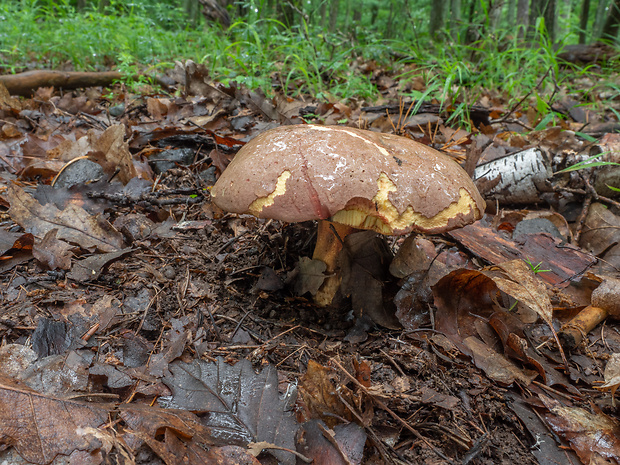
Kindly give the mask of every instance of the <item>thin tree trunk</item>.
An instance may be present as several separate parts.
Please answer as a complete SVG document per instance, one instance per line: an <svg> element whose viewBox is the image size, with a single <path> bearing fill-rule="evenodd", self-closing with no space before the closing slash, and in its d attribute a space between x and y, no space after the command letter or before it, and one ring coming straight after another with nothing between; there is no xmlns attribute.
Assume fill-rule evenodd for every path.
<svg viewBox="0 0 620 465"><path fill-rule="evenodd" d="M459 32L462 18L461 15L461 0L451 0L450 30L453 40L457 40L459 36Z"/></svg>
<svg viewBox="0 0 620 465"><path fill-rule="evenodd" d="M580 24L579 39L578 44L585 44L586 42L587 30L589 13L590 9L590 0L583 0L581 10Z"/></svg>
<svg viewBox="0 0 620 465"><path fill-rule="evenodd" d="M506 16L507 24L509 28L514 28L516 25L516 0L509 0L508 3L507 13Z"/></svg>
<svg viewBox="0 0 620 465"><path fill-rule="evenodd" d="M615 0L610 6L608 15L603 28L601 35L601 39L616 41L620 27L620 0Z"/></svg>
<svg viewBox="0 0 620 465"><path fill-rule="evenodd" d="M489 25L490 31L494 31L497 29L501 15L502 8L504 3L503 0L496 0L491 2L490 1L489 10Z"/></svg>
<svg viewBox="0 0 620 465"><path fill-rule="evenodd" d="M395 13L394 8L394 2L390 0L390 4L389 15L385 25L384 36L384 37L388 39L392 37L393 32L394 14Z"/></svg>
<svg viewBox="0 0 620 465"><path fill-rule="evenodd" d="M516 19L515 24L518 29L518 39L523 39L524 38L529 26L529 0L518 0L517 4Z"/></svg>
<svg viewBox="0 0 620 465"><path fill-rule="evenodd" d="M436 38L439 31L443 26L444 16L444 1L431 1L431 7L429 25L429 34L434 38Z"/></svg>
<svg viewBox="0 0 620 465"><path fill-rule="evenodd" d="M599 0L596 13L592 32L591 37L596 38L600 37L603 27L605 23L605 16L607 7L609 3L609 0Z"/></svg>
<svg viewBox="0 0 620 465"><path fill-rule="evenodd" d="M328 17L327 12L328 0L323 0L320 6L320 26L324 31L327 24L327 22Z"/></svg>
<svg viewBox="0 0 620 465"><path fill-rule="evenodd" d="M544 7L543 14L548 35L552 43L556 42L555 41L556 36L557 20L557 9L556 0L546 0Z"/></svg>
<svg viewBox="0 0 620 465"><path fill-rule="evenodd" d="M330 11L329 16L329 31L332 32L336 32L336 28L337 24L339 9L339 0L331 0Z"/></svg>

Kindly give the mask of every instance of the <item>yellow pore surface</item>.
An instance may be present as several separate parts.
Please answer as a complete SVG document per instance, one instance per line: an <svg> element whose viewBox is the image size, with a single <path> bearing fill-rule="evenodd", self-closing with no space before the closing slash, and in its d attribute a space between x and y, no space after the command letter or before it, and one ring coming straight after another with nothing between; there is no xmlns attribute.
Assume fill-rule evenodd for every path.
<svg viewBox="0 0 620 465"><path fill-rule="evenodd" d="M259 198L255 200L249 205L248 210L250 213L256 216L260 216L260 214L265 207L271 206L274 202L276 197L285 193L286 189L286 182L291 176L291 171L284 171L278 178L276 183L276 187L272 193L265 197Z"/></svg>
<svg viewBox="0 0 620 465"><path fill-rule="evenodd" d="M466 214L472 211L478 211L475 201L465 189L461 188L459 192L460 197L458 202L454 202L436 215L429 218L413 210L410 204L401 215L389 199L389 193L397 193L397 187L385 173L381 173L377 182L378 190L372 200L376 209L369 210L362 207L347 209L339 211L332 216L331 220L355 228L373 230L385 235L389 235L412 228L423 230L438 230L446 227L451 219L461 214ZM277 179L275 190L268 195L257 199L251 203L248 209L251 214L259 217L264 208L273 205L275 198L286 193L286 182L291 176L291 171L284 171Z"/></svg>
<svg viewBox="0 0 620 465"><path fill-rule="evenodd" d="M397 231L409 230L413 225L421 230L434 230L445 228L448 224L449 220L455 217L460 213L465 214L469 212L478 210L475 201L465 189L461 188L459 192L460 197L458 202L454 202L436 215L429 218L413 210L410 204L401 215L389 199L389 193L395 193L398 189L385 173L381 173L377 182L379 190L372 200L375 204L375 211L369 211L365 209L359 209L341 210L334 215L331 220L357 228L373 230L385 235L390 235Z"/></svg>

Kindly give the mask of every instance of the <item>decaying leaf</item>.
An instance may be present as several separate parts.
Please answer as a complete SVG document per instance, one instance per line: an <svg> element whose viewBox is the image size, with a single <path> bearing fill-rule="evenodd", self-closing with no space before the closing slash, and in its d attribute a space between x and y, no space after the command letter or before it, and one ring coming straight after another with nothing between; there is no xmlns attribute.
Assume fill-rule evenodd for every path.
<svg viewBox="0 0 620 465"><path fill-rule="evenodd" d="M13 183L9 188L7 196L11 206L9 212L12 219L21 226L36 237L43 237L52 229L58 229L57 237L71 243L75 243L85 248L95 247L104 252L113 252L122 248L123 240L122 235L117 231L101 216L92 216L80 207L73 204L69 205L62 211L50 204L44 206L39 203L22 189Z"/></svg>
<svg viewBox="0 0 620 465"><path fill-rule="evenodd" d="M555 432L567 440L584 464L593 463L620 463L620 423L615 419L610 417L599 411L591 413L581 408L564 406L558 401L544 395L540 394L540 398L549 411L545 416L547 422ZM603 462L597 461L601 459L608 460Z"/></svg>
<svg viewBox="0 0 620 465"><path fill-rule="evenodd" d="M511 296L534 311L546 322L555 338L559 348L560 353L566 366L568 366L563 350L556 331L553 326L553 308L545 285L523 260L513 260L497 265L504 272L505 276L497 275L492 275L491 277L501 291Z"/></svg>
<svg viewBox="0 0 620 465"><path fill-rule="evenodd" d="M74 265L72 270L67 276L71 279L80 282L86 282L96 280L100 275L105 267L111 263L125 256L135 250L131 248L127 248L116 251L102 254L94 255L78 261Z"/></svg>
<svg viewBox="0 0 620 465"><path fill-rule="evenodd" d="M485 344L476 337L467 337L464 341L472 356L476 366L484 371L488 377L496 381L505 385L509 385L516 381L527 386L538 374L535 370L524 370L518 367L512 362L502 355L498 353Z"/></svg>
<svg viewBox="0 0 620 465"><path fill-rule="evenodd" d="M325 280L326 276L324 273L326 269L326 265L323 261L310 259L309 257L300 257L299 264L299 276L295 283L295 293L300 296L308 292L312 295L316 294L318 290Z"/></svg>
<svg viewBox="0 0 620 465"><path fill-rule="evenodd" d="M336 388L337 376L333 370L314 361L309 360L306 373L300 381L299 388L300 395L303 399L307 412L308 418L320 418L324 420L328 426L334 426L337 422L336 417L352 420L351 414L338 395Z"/></svg>
<svg viewBox="0 0 620 465"><path fill-rule="evenodd" d="M137 172L134 166L132 156L128 148L128 144L124 141L125 127L120 124L109 126L103 133L93 130L89 130L86 136L82 137L75 142L67 139L49 152L51 157L69 161L86 154L91 160L97 162L110 177L116 173L116 177L125 185L136 176Z"/></svg>
<svg viewBox="0 0 620 465"><path fill-rule="evenodd" d="M387 279L392 255L383 238L372 231L363 231L350 234L344 239L344 246L339 256L338 261L342 274L341 291L344 296L351 296L352 307L356 315L370 318L374 322L388 328L399 328L399 324L394 315L394 309L386 308L383 299L383 284Z"/></svg>
<svg viewBox="0 0 620 465"><path fill-rule="evenodd" d="M88 428L97 428L107 422L109 411L105 406L89 404L70 400L64 400L39 394L22 384L0 375L0 445L13 446L22 457L29 462L42 465L50 463L58 454L69 455L75 450L94 451L103 447L100 439L88 432Z"/></svg>
<svg viewBox="0 0 620 465"><path fill-rule="evenodd" d="M615 398L614 398L616 390L620 387L620 353L613 353L605 366L604 377L605 383L599 387L600 389L611 390L612 400L615 406Z"/></svg>
<svg viewBox="0 0 620 465"><path fill-rule="evenodd" d="M310 420L302 425L297 436L298 451L307 457L313 459L313 463L320 464L341 465L358 465L362 462L364 445L366 441L366 434L360 426L354 423L340 424L330 429L320 420Z"/></svg>
<svg viewBox="0 0 620 465"><path fill-rule="evenodd" d="M171 375L164 377L164 383L172 390L173 396L165 403L167 407L209 413L203 420L203 424L211 429L213 437L217 437L221 444L234 444L244 446L251 442L265 441L287 449L294 449L294 436L297 429L297 425L292 412L287 410L287 399L279 399L277 373L274 367L269 366L257 374L248 360L244 359L233 366L226 364L221 358L215 363L210 363L200 360L195 360L189 364L178 361L171 364L169 368ZM270 450L272 454L283 464L295 464L294 455L282 450Z"/></svg>
<svg viewBox="0 0 620 465"><path fill-rule="evenodd" d="M502 334L501 330L505 325L490 326L489 322L500 317L505 311L499 305L502 299L501 292L493 278L497 273L462 269L454 271L443 278L432 288L437 309L435 320L437 329L449 338L463 353L472 357L476 365L491 378L503 384L510 384L516 380L527 385L538 373L517 366L498 351L505 350L509 345L511 333Z"/></svg>
<svg viewBox="0 0 620 465"><path fill-rule="evenodd" d="M500 290L504 292L533 310L547 323L551 324L553 316L553 310L547 289L543 282L537 278L528 265L522 260L513 260L497 265L504 272L504 276L496 275L491 277Z"/></svg>
<svg viewBox="0 0 620 465"><path fill-rule="evenodd" d="M58 268L66 270L71 269L72 246L65 242L60 240L56 237L58 230L56 229L52 229L46 233L42 241L40 243L33 245L33 255L38 261L49 269L54 270Z"/></svg>
<svg viewBox="0 0 620 465"><path fill-rule="evenodd" d="M210 428L203 425L200 419L195 414L185 410L161 409L139 405L121 406L119 415L130 429L128 435L145 442L148 446L168 464L186 463L190 465L197 465L207 463L215 463L224 465L247 464L260 464L245 450L236 446L223 447L213 446L217 440L213 435L214 431ZM134 442L128 437L129 442Z"/></svg>

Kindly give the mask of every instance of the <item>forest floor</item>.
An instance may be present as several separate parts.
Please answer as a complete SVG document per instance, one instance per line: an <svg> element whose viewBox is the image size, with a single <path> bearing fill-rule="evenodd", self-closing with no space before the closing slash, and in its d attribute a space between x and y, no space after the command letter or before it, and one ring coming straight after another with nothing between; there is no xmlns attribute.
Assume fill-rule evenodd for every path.
<svg viewBox="0 0 620 465"><path fill-rule="evenodd" d="M497 179L477 182L490 207L481 221L451 234L385 239L393 274L380 280L385 312L397 317L400 329L389 323L361 324L355 302L369 298L363 289L375 282L360 279L352 294L331 308L317 308L306 288L299 290L300 258L311 257L317 229L314 221L290 224L223 212L211 202L209 190L241 145L265 130L292 123L337 124L397 133L442 149L469 168L536 149L553 172L589 158L593 147L619 155L618 125L613 112L582 107L569 95L559 93L552 107L565 119L536 128L545 115L505 107L500 97L488 95L473 110L471 131L455 130L443 124L450 109L429 101L414 115L398 98L398 82L380 74L384 106L364 106L363 102L325 103L266 96L243 88L226 88L209 80L205 70L185 68L172 75L181 91L177 96L150 93L132 94L121 86L106 94L99 88L63 93L41 87L32 98L18 100L0 90L1 131L0 144L0 463L138 463L304 463L308 458L323 464L513 464L620 463L620 426L613 393L620 382L620 326L612 320L599 325L572 351L559 349L555 335L569 318L589 304L600 281L617 277L617 254L606 255L616 247L620 220L614 192L596 192L596 181L595 166L548 178L538 200L510 209L502 199L514 186L496 192ZM375 271L353 258L350 273L357 266L371 276Z"/></svg>

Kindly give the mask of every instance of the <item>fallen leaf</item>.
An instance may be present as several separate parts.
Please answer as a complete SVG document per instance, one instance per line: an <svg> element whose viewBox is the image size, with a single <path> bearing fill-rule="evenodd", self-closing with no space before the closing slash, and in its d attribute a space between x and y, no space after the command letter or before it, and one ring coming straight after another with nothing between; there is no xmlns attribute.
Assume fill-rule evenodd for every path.
<svg viewBox="0 0 620 465"><path fill-rule="evenodd" d="M614 398L616 390L620 387L620 353L613 353L609 359L606 365L604 373L604 377L605 383L598 388L600 389L611 390L612 400L615 406L615 400Z"/></svg>
<svg viewBox="0 0 620 465"><path fill-rule="evenodd" d="M591 413L581 408L564 406L558 401L539 393L540 398L549 411L544 417L555 433L566 439L584 464L593 463L601 463L596 461L601 458L608 461L602 463L612 463L609 459L620 462L620 423L615 419L599 411Z"/></svg>
<svg viewBox="0 0 620 465"><path fill-rule="evenodd" d="M497 382L506 385L510 385L516 381L524 385L529 385L534 378L538 375L538 372L531 370L525 370L518 367L513 363L502 355L493 350L479 339L475 337L467 337L464 341L470 352L476 366L484 371L487 376Z"/></svg>
<svg viewBox="0 0 620 465"><path fill-rule="evenodd" d="M544 321L551 325L553 317L553 308L545 285L523 260L513 260L496 265L503 271L504 276L498 275L490 275L491 279L495 282L499 289L530 308L536 312Z"/></svg>
<svg viewBox="0 0 620 465"><path fill-rule="evenodd" d="M280 399L278 391L278 382L276 369L272 366L267 367L257 374L248 360L243 359L233 366L227 364L220 357L216 363L209 363L202 360L195 360L190 364L178 361L168 366L171 373L162 380L172 390L172 397L164 403L166 407L209 413L203 420L203 424L213 430L213 435L225 444L246 445L251 442L265 441L287 449L294 449L294 437L297 426L292 412L287 410L288 399ZM270 450L272 454L283 464L295 464L295 457L291 454L281 450Z"/></svg>
<svg viewBox="0 0 620 465"><path fill-rule="evenodd" d="M52 229L46 233L42 241L40 243L33 245L33 257L50 270L54 270L58 268L68 270L71 268L72 246L65 242L56 238L58 231L57 229Z"/></svg>
<svg viewBox="0 0 620 465"><path fill-rule="evenodd" d="M22 189L13 183L9 188L7 196L10 204L9 214L14 221L36 237L43 237L54 228L58 230L57 237L85 248L95 247L105 252L113 252L122 248L123 239L121 234L117 231L102 216L92 216L80 207L70 204L62 211L50 204L43 206L34 199Z"/></svg>
<svg viewBox="0 0 620 465"><path fill-rule="evenodd" d="M352 420L352 416L349 410L345 406L337 392L337 375L333 370L318 363L313 360L309 360L307 367L307 371L301 379L299 385L299 391L306 408L306 414L308 418L322 418L328 426L335 426L337 417L344 418L348 420Z"/></svg>
<svg viewBox="0 0 620 465"><path fill-rule="evenodd" d="M295 293L300 296L306 293L310 293L312 296L316 294L326 278L324 273L326 269L326 265L323 261L306 257L300 257L299 262L299 275L295 283Z"/></svg>
<svg viewBox="0 0 620 465"><path fill-rule="evenodd" d="M75 262L71 271L67 275L68 278L79 282L88 282L98 279L105 267L117 260L132 252L135 249L129 248L103 254L94 255Z"/></svg>
<svg viewBox="0 0 620 465"><path fill-rule="evenodd" d="M359 465L363 457L363 451L367 436L363 429L355 423L349 423L337 425L330 429L320 420L310 420L302 425L296 437L298 451L305 456L312 459L314 464L337 465Z"/></svg>
<svg viewBox="0 0 620 465"><path fill-rule="evenodd" d="M102 443L95 435L88 433L88 428L98 428L108 421L109 409L100 404L96 405L42 395L22 384L0 375L0 445L13 446L22 458L32 463L43 465L50 463L57 455L70 455L74 450L95 451L102 447Z"/></svg>

